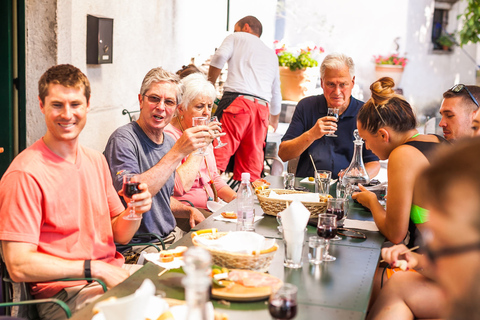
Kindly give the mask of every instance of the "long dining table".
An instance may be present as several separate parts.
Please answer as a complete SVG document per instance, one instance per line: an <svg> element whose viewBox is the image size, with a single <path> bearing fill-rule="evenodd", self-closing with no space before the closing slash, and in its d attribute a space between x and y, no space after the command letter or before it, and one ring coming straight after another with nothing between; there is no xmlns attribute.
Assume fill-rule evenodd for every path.
<svg viewBox="0 0 480 320"><path fill-rule="evenodd" d="M301 320L321 318L323 320L347 320L365 319L372 288L374 275L378 264L381 248L385 238L377 231L362 231L368 238L359 239L342 236L342 240L331 242L329 253L337 258L335 261L312 265L308 263L308 250L304 250L303 267L299 269L290 269L283 266L284 254L284 243L281 235L278 231L276 217L264 214L257 199L255 205L255 213L264 217L255 223L255 232L269 238L275 239L279 247L268 270L270 274L279 278L284 282L295 284L298 288L297 300L298 306L296 319ZM181 284L181 279L184 275L180 273L166 270L151 262L147 262L143 267L120 284L107 292L94 302L75 313L71 319L91 319L93 315L93 307L95 303L113 296L122 297L133 293L147 277L151 279L159 291L163 291L167 298L185 300L184 289ZM267 301L233 302L226 303L213 299L212 303L217 311L225 314L232 320L252 318L253 319L270 319ZM234 231L236 227L235 223L215 220L215 217L226 211L236 211L236 201L234 200L195 227L192 231L215 228L219 231ZM371 214L360 205L350 201L348 215L348 219L373 221ZM270 188L283 188L283 177L269 176L266 178L271 184ZM190 232L171 246L193 246ZM296 178L296 186L302 186L313 191L313 184L309 182L302 183L300 178ZM316 226L307 225L308 236L316 234ZM335 185L332 186L331 193L335 193Z"/></svg>

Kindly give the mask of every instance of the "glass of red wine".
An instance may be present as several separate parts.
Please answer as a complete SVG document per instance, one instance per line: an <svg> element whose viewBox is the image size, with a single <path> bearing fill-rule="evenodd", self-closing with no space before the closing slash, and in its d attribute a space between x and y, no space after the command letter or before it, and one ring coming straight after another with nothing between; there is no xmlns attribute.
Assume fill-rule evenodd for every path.
<svg viewBox="0 0 480 320"><path fill-rule="evenodd" d="M348 201L347 203L348 200L344 198L329 198L327 204L327 208L326 213L329 214L334 214L336 217L337 222L337 226L343 225L343 221L345 220L347 211ZM335 235L335 236L332 240L341 240L342 238L337 235Z"/></svg>
<svg viewBox="0 0 480 320"><path fill-rule="evenodd" d="M123 176L123 192L124 196L131 200L129 202L133 203L132 196L135 194L141 193L141 190L138 188L140 183L140 175L138 174L126 174L124 175ZM129 220L140 220L141 216L137 215L135 212L135 208L133 205L130 207L130 211L128 215L124 216L124 219Z"/></svg>
<svg viewBox="0 0 480 320"><path fill-rule="evenodd" d="M338 122L339 114L339 109L337 108L328 108L327 115L327 116L334 117L335 117L337 122ZM330 132L325 136L332 137L336 137L338 136L334 133L335 131L331 132Z"/></svg>
<svg viewBox="0 0 480 320"><path fill-rule="evenodd" d="M270 315L275 319L282 320L287 320L295 318L297 311L297 288L294 284L285 283L277 290L272 292L270 296L268 306Z"/></svg>
<svg viewBox="0 0 480 320"><path fill-rule="evenodd" d="M332 240L336 236L337 232L337 216L334 214L320 214L318 218L317 233L318 236L326 240L325 247L325 253L322 261L335 261L336 258L328 254L329 246L331 238Z"/></svg>

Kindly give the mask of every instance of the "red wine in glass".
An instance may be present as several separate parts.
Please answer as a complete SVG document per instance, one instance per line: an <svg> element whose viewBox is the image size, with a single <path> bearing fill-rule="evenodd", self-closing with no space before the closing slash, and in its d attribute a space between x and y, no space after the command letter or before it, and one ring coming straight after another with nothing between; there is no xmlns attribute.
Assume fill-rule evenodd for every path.
<svg viewBox="0 0 480 320"><path fill-rule="evenodd" d="M290 299L286 299L280 297L269 300L269 312L271 316L275 319L279 319L286 320L292 319L296 316L297 312L297 305L296 301Z"/></svg>
<svg viewBox="0 0 480 320"><path fill-rule="evenodd" d="M337 232L337 228L336 227L324 226L318 226L317 229L317 235L322 238L327 239L327 240L332 239L336 236Z"/></svg>
<svg viewBox="0 0 480 320"><path fill-rule="evenodd" d="M141 193L141 190L138 188L140 184L140 182L128 182L123 185L123 191L126 197L127 196L129 198L133 198L131 197L135 194Z"/></svg>
<svg viewBox="0 0 480 320"><path fill-rule="evenodd" d="M337 208L333 209L332 208L328 208L326 211L327 214L332 214L336 215L337 219L337 221L343 219L344 215L344 210L342 209Z"/></svg>
<svg viewBox="0 0 480 320"><path fill-rule="evenodd" d="M123 174L123 192L125 197L129 199L132 204L130 207L130 211L128 215L124 215L123 218L127 220L138 220L142 218L135 213L135 208L133 205L133 201L132 196L135 194L141 193L141 190L139 189L140 181L140 175L136 174Z"/></svg>

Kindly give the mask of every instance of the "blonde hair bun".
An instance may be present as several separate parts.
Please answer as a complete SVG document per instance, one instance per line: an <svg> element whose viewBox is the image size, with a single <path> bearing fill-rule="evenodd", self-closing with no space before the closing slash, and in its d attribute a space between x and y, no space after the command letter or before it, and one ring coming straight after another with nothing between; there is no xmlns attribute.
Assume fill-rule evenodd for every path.
<svg viewBox="0 0 480 320"><path fill-rule="evenodd" d="M392 78L388 77L383 77L371 84L370 88L372 96L372 99L375 105L382 105L386 103L390 99L397 95L396 94L393 88L394 88L395 84Z"/></svg>

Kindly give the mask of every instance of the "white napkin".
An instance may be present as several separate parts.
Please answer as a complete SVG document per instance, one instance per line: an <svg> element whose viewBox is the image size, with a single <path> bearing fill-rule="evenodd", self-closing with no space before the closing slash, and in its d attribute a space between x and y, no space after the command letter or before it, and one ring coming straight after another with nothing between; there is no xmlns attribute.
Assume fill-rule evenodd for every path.
<svg viewBox="0 0 480 320"><path fill-rule="evenodd" d="M273 199L282 200L290 200L302 202L319 202L319 193L302 193L282 194L278 194L274 191L272 190L269 194L269 198Z"/></svg>
<svg viewBox="0 0 480 320"><path fill-rule="evenodd" d="M346 228L350 228L363 230L372 231L379 231L379 230L374 221L367 221L359 220L345 219L344 223L344 227Z"/></svg>
<svg viewBox="0 0 480 320"><path fill-rule="evenodd" d="M207 201L207 207L211 212L215 212L220 210L221 208L227 204L227 203L220 199L219 200L218 202L212 201Z"/></svg>
<svg viewBox="0 0 480 320"><path fill-rule="evenodd" d="M143 320L147 318L155 319L169 308L168 303L163 299L154 296L155 292L155 286L150 279L145 279L140 288L136 290L134 294L114 300L107 300L97 303L95 307L100 310L99 316L96 320L102 319L109 320Z"/></svg>
<svg viewBox="0 0 480 320"><path fill-rule="evenodd" d="M214 220L222 221L227 222L232 222L236 223L237 221L237 219L231 219L225 218L221 215L218 215L214 217ZM263 219L263 216L255 216L254 221L255 222L256 222L261 219Z"/></svg>
<svg viewBox="0 0 480 320"><path fill-rule="evenodd" d="M184 262L182 258L178 257L175 257L173 261L169 262L161 262L160 259L160 254L159 252L155 253L148 253L142 252L140 257L139 258L139 263L143 259L147 260L162 267L166 269L175 269L184 266Z"/></svg>
<svg viewBox="0 0 480 320"><path fill-rule="evenodd" d="M267 239L263 236L259 234L252 232L240 231L235 232L231 232L224 236L214 240L206 239L197 235L194 239L201 244L218 250L239 253L245 253L249 254L253 252L253 251L258 252L271 248L275 243L275 239Z"/></svg>
<svg viewBox="0 0 480 320"><path fill-rule="evenodd" d="M304 240L304 231L307 225L310 215L310 213L302 203L298 201L293 201L290 206L281 212L281 217L283 229L283 233L284 239L287 244L287 250L293 250L292 256L294 261L301 261L301 257Z"/></svg>

